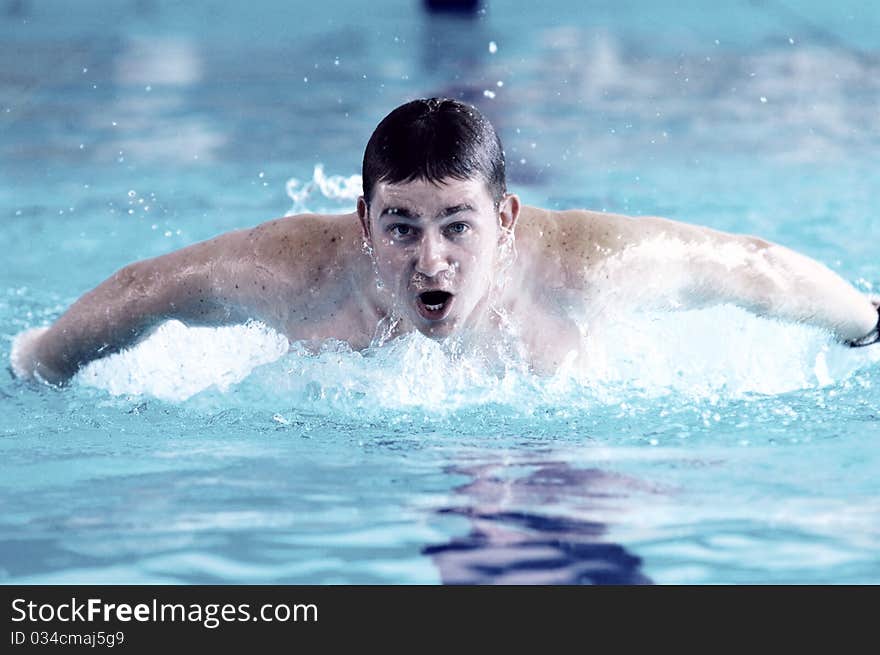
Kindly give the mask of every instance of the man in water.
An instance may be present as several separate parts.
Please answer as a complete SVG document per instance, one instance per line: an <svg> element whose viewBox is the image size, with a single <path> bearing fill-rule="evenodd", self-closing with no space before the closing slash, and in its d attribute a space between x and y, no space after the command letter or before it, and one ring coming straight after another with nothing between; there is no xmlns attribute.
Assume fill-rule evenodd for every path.
<svg viewBox="0 0 880 655"><path fill-rule="evenodd" d="M379 124L368 142L363 159L363 192L353 213L342 215L304 215L281 218L247 230L231 232L160 257L131 264L76 301L53 326L32 329L17 337L10 359L16 376L58 384L69 380L85 363L132 345L164 320L177 319L189 325L221 325L257 319L294 340L317 345L328 339L344 340L357 350L414 330L436 340L456 335L478 342L498 336L499 331L515 334L527 363L538 372L554 372L563 361L582 358L586 319L613 307L686 309L730 302L756 314L821 327L847 346L864 346L880 341L879 302L870 300L826 267L800 254L751 236L739 236L659 218L634 218L582 210L552 211L525 206L506 189L504 153L493 126L474 108L451 99L415 100L395 109Z"/></svg>

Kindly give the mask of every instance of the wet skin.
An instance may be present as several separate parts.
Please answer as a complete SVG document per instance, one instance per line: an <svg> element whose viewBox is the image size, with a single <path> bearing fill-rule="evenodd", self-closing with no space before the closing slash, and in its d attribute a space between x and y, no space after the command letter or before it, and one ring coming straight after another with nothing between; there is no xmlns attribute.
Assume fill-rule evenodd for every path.
<svg viewBox="0 0 880 655"><path fill-rule="evenodd" d="M684 309L728 302L767 317L804 322L825 329L842 341L866 336L878 322L877 305L820 263L764 240L653 217L634 218L582 210L552 211L521 205L516 195L506 194L496 206L483 179L447 179L437 184L420 179L400 184L377 183L369 203L360 197L356 212L340 215L299 215L270 221L247 230L231 232L160 257L131 264L82 297L49 328L36 328L19 335L10 361L16 376L61 384L86 363L131 345L165 320L176 319L190 325L222 325L258 319L294 340L318 346L328 339L344 340L357 350L368 347L383 329L389 338L415 330L436 340L456 335L476 344L492 344L502 330L516 338L526 363L536 372L551 373L565 360L583 360L583 338L592 321L610 308Z"/></svg>
<svg viewBox="0 0 880 655"><path fill-rule="evenodd" d="M404 329L415 329L430 337L443 338L466 327L475 328L484 322L490 306L500 301L500 257L505 241L511 241L513 228L519 213L519 202L516 196L508 195L496 206L482 182L477 180L458 181L444 186L418 180L404 184L378 184L369 208L362 197L358 203L358 213L365 239L375 263L376 275L387 292L386 305L406 322Z"/></svg>

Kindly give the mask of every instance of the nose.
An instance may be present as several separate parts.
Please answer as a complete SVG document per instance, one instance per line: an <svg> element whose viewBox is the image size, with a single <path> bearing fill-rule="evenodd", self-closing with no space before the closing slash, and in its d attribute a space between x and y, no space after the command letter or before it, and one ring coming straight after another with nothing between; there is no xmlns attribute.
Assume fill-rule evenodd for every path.
<svg viewBox="0 0 880 655"><path fill-rule="evenodd" d="M450 265L444 247L438 238L430 234L425 234L420 242L415 267L417 272L429 278L435 277L450 269Z"/></svg>

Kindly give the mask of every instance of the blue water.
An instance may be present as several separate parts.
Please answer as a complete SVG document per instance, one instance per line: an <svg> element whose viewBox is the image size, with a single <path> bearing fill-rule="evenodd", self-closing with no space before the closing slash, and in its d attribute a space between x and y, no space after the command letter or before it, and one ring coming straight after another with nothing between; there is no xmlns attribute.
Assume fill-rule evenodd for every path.
<svg viewBox="0 0 880 655"><path fill-rule="evenodd" d="M320 355L308 355L259 325L188 330L173 322L130 351L92 364L65 390L32 387L5 375L0 383L0 579L7 583L437 583L441 582L880 583L880 450L880 350L846 351L817 330L758 319L731 307L678 314L622 317L594 336L592 369L538 379L516 368L488 371L415 334L364 354L331 342ZM875 192L880 186L880 11L862 2L731 2L711 9L703 2L488 3L478 20L426 17L417 1L318 3L34 2L0 1L0 212L4 262L0 279L0 335L6 352L19 331L53 321L75 299L124 264L295 210L351 211L363 146L376 123L395 105L416 96L451 95L477 103L496 124L507 149L510 186L529 204L658 215L766 237L819 259L865 292L880 290L880 207Z"/></svg>

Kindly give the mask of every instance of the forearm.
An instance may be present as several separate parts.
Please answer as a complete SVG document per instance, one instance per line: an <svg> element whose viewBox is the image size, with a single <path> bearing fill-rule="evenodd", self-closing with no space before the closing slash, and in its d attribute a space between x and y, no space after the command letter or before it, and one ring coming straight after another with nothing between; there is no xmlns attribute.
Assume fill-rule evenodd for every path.
<svg viewBox="0 0 880 655"><path fill-rule="evenodd" d="M122 269L96 288L80 297L54 324L39 336L28 352L22 352L17 366L29 375L54 384L64 383L83 366L94 359L117 352L134 343L153 327L167 317L167 310L158 299L150 297L150 281L136 264Z"/></svg>
<svg viewBox="0 0 880 655"><path fill-rule="evenodd" d="M121 271L95 289L82 296L40 337L33 350L32 359L33 374L45 381L55 384L64 382L75 374L82 366L95 359L121 350L134 343L147 331L163 319L161 314L138 303L138 299L122 277L126 274Z"/></svg>
<svg viewBox="0 0 880 655"><path fill-rule="evenodd" d="M749 239L754 248L747 260L746 269L734 289L741 304L761 315L809 324L829 331L839 340L845 342L859 339L872 331L878 320L877 310L867 296L861 293L838 275L820 263L784 247L753 239Z"/></svg>
<svg viewBox="0 0 880 655"><path fill-rule="evenodd" d="M877 310L869 298L821 263L784 247L751 237L726 236L722 239L691 246L690 264L692 268L690 295L701 304L724 302L740 306L758 315L811 325L827 330L842 342L858 340L871 332L878 322Z"/></svg>
<svg viewBox="0 0 880 655"><path fill-rule="evenodd" d="M750 236L729 234L707 228L653 217L638 219L607 218L602 233L610 235L601 243L611 254L596 277L625 290L634 301L660 308L695 308L724 303L736 305L761 316L812 325L828 331L843 343L858 340L873 332L878 320L877 310L869 298L821 263L787 248Z"/></svg>
<svg viewBox="0 0 880 655"><path fill-rule="evenodd" d="M93 290L83 295L48 329L33 338L30 344L23 344L14 355L13 367L19 377L35 377L54 384L64 383L90 361L119 351L134 344L164 320L178 319L192 325L210 325L232 322L240 318L218 301L210 280L210 266L205 260L180 264L169 258L179 257L175 254L126 266Z"/></svg>

